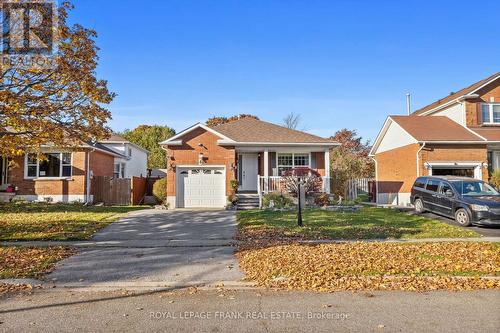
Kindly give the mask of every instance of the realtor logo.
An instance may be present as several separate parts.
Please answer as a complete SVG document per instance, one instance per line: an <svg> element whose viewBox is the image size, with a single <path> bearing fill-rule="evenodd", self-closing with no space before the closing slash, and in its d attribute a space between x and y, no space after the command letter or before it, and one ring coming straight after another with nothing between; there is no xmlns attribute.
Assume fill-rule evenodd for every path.
<svg viewBox="0 0 500 333"><path fill-rule="evenodd" d="M57 11L55 3L51 0L13 1L6 1L0 0L0 11L2 22L1 49L1 53L5 55L48 55L52 54L54 46L54 35L56 31L57 17Z"/></svg>

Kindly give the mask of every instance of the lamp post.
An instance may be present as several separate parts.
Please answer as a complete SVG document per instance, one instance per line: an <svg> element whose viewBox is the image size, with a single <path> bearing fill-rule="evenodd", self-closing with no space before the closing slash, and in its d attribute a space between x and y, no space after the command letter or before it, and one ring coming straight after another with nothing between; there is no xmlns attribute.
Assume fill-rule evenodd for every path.
<svg viewBox="0 0 500 333"><path fill-rule="evenodd" d="M298 213L297 220L298 226L302 227L303 226L302 213L302 198L305 194L304 190L303 189L303 184L301 179L299 177L298 182L297 192L298 196Z"/></svg>

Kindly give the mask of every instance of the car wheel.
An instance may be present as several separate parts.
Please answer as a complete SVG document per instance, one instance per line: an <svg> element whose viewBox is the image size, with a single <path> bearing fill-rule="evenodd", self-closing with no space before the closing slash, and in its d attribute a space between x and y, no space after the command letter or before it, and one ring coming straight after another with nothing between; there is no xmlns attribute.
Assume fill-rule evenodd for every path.
<svg viewBox="0 0 500 333"><path fill-rule="evenodd" d="M455 213L455 221L462 226L469 226L472 224L471 221L470 217L468 213L465 209L461 208L462 209L458 209Z"/></svg>
<svg viewBox="0 0 500 333"><path fill-rule="evenodd" d="M425 211L424 204L423 206L423 201L420 199L416 199L414 203L415 207L415 211L419 214L424 213Z"/></svg>

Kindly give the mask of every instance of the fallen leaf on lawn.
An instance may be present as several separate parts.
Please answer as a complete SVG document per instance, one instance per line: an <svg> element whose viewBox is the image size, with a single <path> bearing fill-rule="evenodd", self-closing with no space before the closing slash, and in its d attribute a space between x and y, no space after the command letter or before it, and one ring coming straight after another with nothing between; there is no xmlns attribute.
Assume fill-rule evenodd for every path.
<svg viewBox="0 0 500 333"><path fill-rule="evenodd" d="M313 290L322 292L372 290L402 290L411 291L500 289L500 279L494 278L500 274L500 246L493 243L481 242L444 242L410 243L354 242L349 243L312 245L294 244L279 245L262 248L240 249L237 253L240 267L246 274L246 280L253 281L259 285L270 288L305 290Z"/></svg>

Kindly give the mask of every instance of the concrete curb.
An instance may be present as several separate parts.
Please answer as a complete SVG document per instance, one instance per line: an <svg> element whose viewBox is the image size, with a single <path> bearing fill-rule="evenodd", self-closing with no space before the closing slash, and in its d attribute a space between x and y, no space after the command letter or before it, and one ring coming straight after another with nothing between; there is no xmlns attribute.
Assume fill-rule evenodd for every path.
<svg viewBox="0 0 500 333"><path fill-rule="evenodd" d="M6 284L19 285L27 285L40 286L44 284L44 281L35 279L24 278L20 278L18 279L0 279L0 283Z"/></svg>
<svg viewBox="0 0 500 333"><path fill-rule="evenodd" d="M146 241L119 240L113 241L23 241L1 242L0 246L32 246L37 247L60 246L67 246L81 248L164 248L187 247L222 247L220 246L234 247L244 242L233 240L215 240L198 241L190 240ZM293 243L306 244L326 244L345 243L368 242L393 243L411 243L434 242L500 242L500 237L476 237L472 238L433 238L411 239L356 239L352 240L346 239L305 240L289 240Z"/></svg>
<svg viewBox="0 0 500 333"><path fill-rule="evenodd" d="M368 242L393 243L411 243L434 242L500 242L500 237L475 237L473 238L433 238L411 239L370 239L348 240L339 239L325 240L300 240L296 242L303 244L316 244L345 243Z"/></svg>
<svg viewBox="0 0 500 333"><path fill-rule="evenodd" d="M226 246L230 247L238 245L238 241L232 240L209 240L205 241L185 240L149 241L145 240L117 240L115 241L23 241L1 242L0 246L31 246L38 247L61 246L65 246L81 248L95 248L99 247L108 248L158 248L165 247L163 248L174 247L217 247Z"/></svg>
<svg viewBox="0 0 500 333"><path fill-rule="evenodd" d="M192 281L188 283L181 282L175 283L171 282L167 283L159 281L155 282L137 281L123 281L119 282L86 284L85 282L77 283L65 283L59 284L56 282L51 282L33 279L0 279L0 283L18 285L30 285L40 287L45 290L57 290L94 291L112 291L121 290L150 291L150 290L159 291L166 290L164 291L183 289L194 287L203 290L229 289L238 290L246 290L259 288L254 284L249 282L239 281L221 281L217 282L209 281Z"/></svg>

